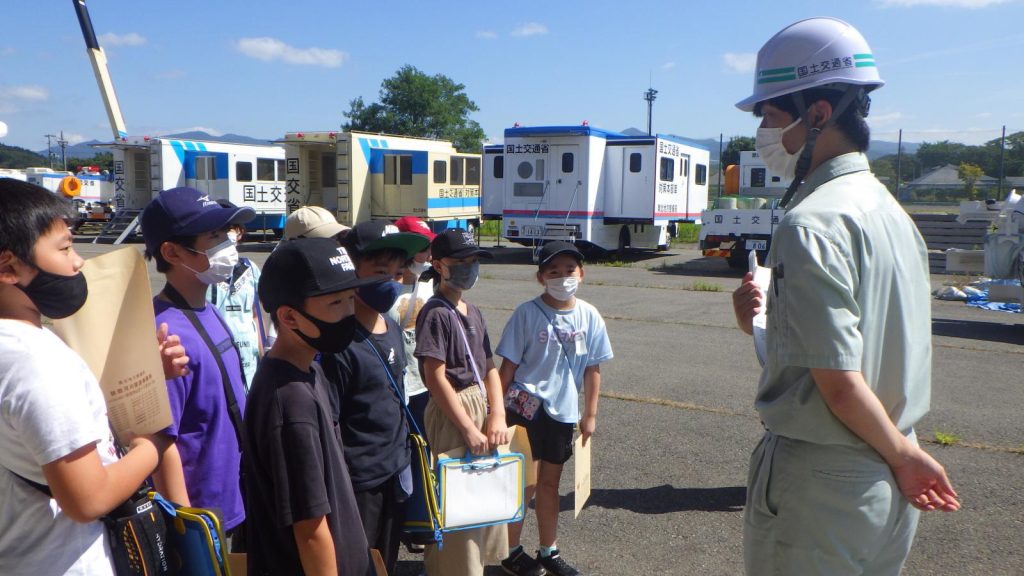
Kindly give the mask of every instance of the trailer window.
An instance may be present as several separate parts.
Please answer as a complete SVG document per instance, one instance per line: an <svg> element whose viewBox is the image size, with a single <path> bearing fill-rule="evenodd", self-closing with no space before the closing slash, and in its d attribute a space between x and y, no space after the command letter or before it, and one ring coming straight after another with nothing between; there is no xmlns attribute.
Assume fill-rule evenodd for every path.
<svg viewBox="0 0 1024 576"><path fill-rule="evenodd" d="M574 170L574 154L570 152L562 153L561 160L561 169L562 173L572 173Z"/></svg>
<svg viewBox="0 0 1024 576"><path fill-rule="evenodd" d="M275 167L276 163L273 159L259 158L257 160L257 172L256 176L258 181L275 181Z"/></svg>
<svg viewBox="0 0 1024 576"><path fill-rule="evenodd" d="M751 180L750 187L765 187L766 175L766 168L751 168Z"/></svg>
<svg viewBox="0 0 1024 576"><path fill-rule="evenodd" d="M337 179L336 166L337 156L333 153L323 153L321 156L321 164L320 168L321 178L321 186L325 188L333 188L337 186Z"/></svg>
<svg viewBox="0 0 1024 576"><path fill-rule="evenodd" d="M537 159L536 161L535 180L543 181L545 177L545 159Z"/></svg>
<svg viewBox="0 0 1024 576"><path fill-rule="evenodd" d="M286 165L285 160L276 160L276 181L282 181L286 180L286 171L285 167Z"/></svg>
<svg viewBox="0 0 1024 576"><path fill-rule="evenodd" d="M659 179L662 181L672 181L674 177L674 158L662 157L660 160L660 174Z"/></svg>
<svg viewBox="0 0 1024 576"><path fill-rule="evenodd" d="M518 182L514 184L513 196L518 197L543 197L544 184L539 182Z"/></svg>
<svg viewBox="0 0 1024 576"><path fill-rule="evenodd" d="M385 185L412 185L412 157L409 155L386 155L384 158L384 181Z"/></svg>
<svg viewBox="0 0 1024 576"><path fill-rule="evenodd" d="M463 172L464 158L453 157L451 160L450 179L450 184L455 185L461 185L464 183Z"/></svg>
<svg viewBox="0 0 1024 576"><path fill-rule="evenodd" d="M686 177L689 175L689 162L688 158L684 158L680 163L680 175Z"/></svg>
<svg viewBox="0 0 1024 576"><path fill-rule="evenodd" d="M501 155L494 156L493 167L493 175L495 179L503 179L504 164L503 159L505 158Z"/></svg>
<svg viewBox="0 0 1024 576"><path fill-rule="evenodd" d="M252 181L252 162L240 162L236 162L236 180L240 182L248 182ZM198 173L199 164L197 161L197 171Z"/></svg>
<svg viewBox="0 0 1024 576"><path fill-rule="evenodd" d="M465 173L465 184L471 186L480 186L480 158L466 158Z"/></svg>
<svg viewBox="0 0 1024 576"><path fill-rule="evenodd" d="M447 173L447 162L443 160L435 160L433 163L433 183L438 184L446 183Z"/></svg>
<svg viewBox="0 0 1024 576"><path fill-rule="evenodd" d="M399 175L400 185L412 185L413 178L412 175L412 156L408 155L399 156Z"/></svg>
<svg viewBox="0 0 1024 576"><path fill-rule="evenodd" d="M523 161L518 164L517 170L518 176L522 179L528 179L532 176L533 172L533 166L531 162L527 161Z"/></svg>
<svg viewBox="0 0 1024 576"><path fill-rule="evenodd" d="M630 154L629 163L629 171L632 173L640 173L642 166L642 154L635 152Z"/></svg>
<svg viewBox="0 0 1024 576"><path fill-rule="evenodd" d="M705 185L707 181L707 166L702 164L696 164L696 174L695 183L698 185Z"/></svg>

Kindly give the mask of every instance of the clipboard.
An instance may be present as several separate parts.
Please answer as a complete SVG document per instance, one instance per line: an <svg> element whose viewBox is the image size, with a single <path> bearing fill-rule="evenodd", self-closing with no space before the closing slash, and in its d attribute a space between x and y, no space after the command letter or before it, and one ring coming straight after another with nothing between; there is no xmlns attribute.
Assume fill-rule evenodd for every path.
<svg viewBox="0 0 1024 576"><path fill-rule="evenodd" d="M748 258L749 270L753 276L753 280L759 287L765 302L759 313L752 320L752 328L755 352L761 366L765 365L767 357L766 328L767 318L766 312L768 295L771 282L771 268L763 267L758 264L756 251L750 250Z"/></svg>

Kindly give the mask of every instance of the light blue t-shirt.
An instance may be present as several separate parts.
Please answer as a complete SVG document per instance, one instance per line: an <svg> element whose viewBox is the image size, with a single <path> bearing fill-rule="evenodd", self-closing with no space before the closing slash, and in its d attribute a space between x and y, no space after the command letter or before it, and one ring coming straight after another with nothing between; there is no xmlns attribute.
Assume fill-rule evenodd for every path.
<svg viewBox="0 0 1024 576"><path fill-rule="evenodd" d="M556 421L575 424L580 418L578 397L582 389L585 369L612 359L613 355L604 320L594 306L577 298L575 307L569 310L557 310L544 303L541 296L517 306L505 327L495 353L518 365L513 381L542 400L547 413Z"/></svg>
<svg viewBox="0 0 1024 576"><path fill-rule="evenodd" d="M207 298L221 313L231 330L233 340L240 354L245 377L245 388L247 392L257 367L261 353L261 343L265 350L267 344L257 312L260 305L257 293L257 288L260 276L260 270L257 265L246 258L241 258L233 271L230 282L224 282L213 285L208 289Z"/></svg>

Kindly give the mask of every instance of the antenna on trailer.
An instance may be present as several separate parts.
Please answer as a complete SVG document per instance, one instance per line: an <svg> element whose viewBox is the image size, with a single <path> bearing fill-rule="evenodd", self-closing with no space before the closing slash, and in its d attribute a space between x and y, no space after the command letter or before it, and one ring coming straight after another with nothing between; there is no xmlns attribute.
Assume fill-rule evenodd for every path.
<svg viewBox="0 0 1024 576"><path fill-rule="evenodd" d="M653 135L652 128L652 112L653 104L656 98L658 91L650 87L644 94L644 98L648 106L648 114L647 131L649 136Z"/></svg>
<svg viewBox="0 0 1024 576"><path fill-rule="evenodd" d="M106 109L115 140L121 140L126 138L127 134L124 121L108 70L106 57L96 38L88 11L84 0L72 0L84 38L95 75Z"/></svg>

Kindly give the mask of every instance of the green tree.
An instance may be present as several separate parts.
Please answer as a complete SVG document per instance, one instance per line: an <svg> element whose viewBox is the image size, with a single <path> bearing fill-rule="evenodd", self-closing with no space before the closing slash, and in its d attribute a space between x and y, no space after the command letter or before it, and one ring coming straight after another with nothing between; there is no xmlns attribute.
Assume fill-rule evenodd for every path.
<svg viewBox="0 0 1024 576"><path fill-rule="evenodd" d="M405 65L391 77L383 80L379 94L380 101L367 105L360 96L350 102L350 110L344 114L350 120L342 127L347 130L357 130L442 139L451 141L458 150L469 152L480 152L485 134L479 124L469 118L470 113L478 111L478 107L464 92L465 86L441 74L430 76L410 65Z"/></svg>
<svg viewBox="0 0 1024 576"><path fill-rule="evenodd" d="M727 166L733 164L738 164L740 160L740 152L745 151L751 151L755 150L755 138L746 136L735 136L731 137L722 154L721 161L721 166Z"/></svg>
<svg viewBox="0 0 1024 576"><path fill-rule="evenodd" d="M917 158L920 163L921 167L925 170L950 164L957 165L965 161L965 156L969 147L964 144L945 140L940 142L930 143L926 142L921 144L916 153Z"/></svg>
<svg viewBox="0 0 1024 576"><path fill-rule="evenodd" d="M871 170L879 180L884 182L891 193L895 193L896 187L896 171L894 161L891 156L886 156L870 162Z"/></svg>
<svg viewBox="0 0 1024 576"><path fill-rule="evenodd" d="M983 169L979 166L966 162L962 162L958 168L958 177L966 184L968 197L971 200L975 199L977 191L976 184L979 179L984 175Z"/></svg>
<svg viewBox="0 0 1024 576"><path fill-rule="evenodd" d="M48 160L44 157L32 151L19 147L0 144L0 168L8 168L17 169L29 167L48 166Z"/></svg>

